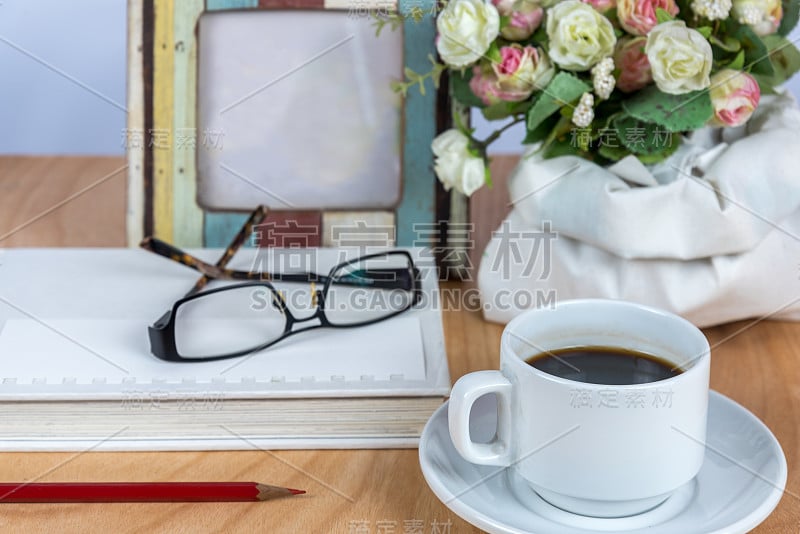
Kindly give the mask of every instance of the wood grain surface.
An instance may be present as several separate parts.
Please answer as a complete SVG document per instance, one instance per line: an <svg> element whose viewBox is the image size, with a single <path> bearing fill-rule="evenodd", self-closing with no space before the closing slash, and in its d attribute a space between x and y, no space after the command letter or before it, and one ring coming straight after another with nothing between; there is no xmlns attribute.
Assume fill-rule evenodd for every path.
<svg viewBox="0 0 800 534"><path fill-rule="evenodd" d="M267 451L131 453L2 453L0 464L0 482L25 481L256 481L309 490L307 495L265 503L183 504L69 504L0 506L0 532L252 532L287 533L465 533L480 532L453 514L427 488L419 468L416 450L357 450L353 451ZM0 162L0 246L123 246L125 242L124 215L124 169L104 181L98 181L125 164L115 158L39 158L5 157ZM800 533L800 370L800 324L769 321L744 321L705 330L713 345L711 386L748 408L770 427L783 446L789 465L788 489L776 511L754 531L760 534ZM497 367L501 326L485 322L477 312L451 310L443 314L452 379L474 370ZM17 231L13 230L49 210L47 214ZM98 185L65 202L93 183ZM452 283L445 286L453 289L465 286Z"/></svg>

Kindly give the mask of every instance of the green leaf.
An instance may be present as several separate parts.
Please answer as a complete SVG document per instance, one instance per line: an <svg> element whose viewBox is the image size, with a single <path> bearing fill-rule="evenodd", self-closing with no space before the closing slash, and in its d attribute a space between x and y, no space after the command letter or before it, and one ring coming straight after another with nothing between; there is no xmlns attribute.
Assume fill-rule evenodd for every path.
<svg viewBox="0 0 800 534"><path fill-rule="evenodd" d="M679 9L679 13L683 14L684 13L692 13L691 6L694 0L676 0L675 4L676 3Z"/></svg>
<svg viewBox="0 0 800 534"><path fill-rule="evenodd" d="M483 156L479 148L478 148L472 144L469 144L466 149L467 153L473 157L480 158L484 157Z"/></svg>
<svg viewBox="0 0 800 534"><path fill-rule="evenodd" d="M705 26L701 27L695 28L704 38L709 39L713 32L713 28L709 26Z"/></svg>
<svg viewBox="0 0 800 534"><path fill-rule="evenodd" d="M765 76L757 74L752 75L758 83L760 89L761 95L772 94L776 94L774 79L774 76Z"/></svg>
<svg viewBox="0 0 800 534"><path fill-rule="evenodd" d="M425 15L425 11L423 10L421 6L412 6L408 14L412 20L416 23L421 22Z"/></svg>
<svg viewBox="0 0 800 534"><path fill-rule="evenodd" d="M618 161L631 154L630 151L623 146L619 145L620 146L601 144L598 150L598 154L605 158L615 162Z"/></svg>
<svg viewBox="0 0 800 534"><path fill-rule="evenodd" d="M518 102L509 102L509 112L515 115L521 114L525 114L530 108L534 103L530 100L526 100Z"/></svg>
<svg viewBox="0 0 800 534"><path fill-rule="evenodd" d="M770 76L774 74L774 70L770 62L769 52L766 46L759 36L749 27L742 24L735 33L735 37L740 41L745 52L745 66L752 73Z"/></svg>
<svg viewBox="0 0 800 534"><path fill-rule="evenodd" d="M656 15L657 23L660 24L666 22L673 21L674 17L670 13L663 9L659 7L660 8L656 8Z"/></svg>
<svg viewBox="0 0 800 534"><path fill-rule="evenodd" d="M545 148L543 155L545 159L568 155L575 155L584 157L588 154L582 151L568 138L565 139L559 139L554 141Z"/></svg>
<svg viewBox="0 0 800 534"><path fill-rule="evenodd" d="M435 88L439 90L440 81L442 74L447 68L445 64L437 62L436 58L432 54L428 54L428 59L432 66L432 69L430 75L433 82Z"/></svg>
<svg viewBox="0 0 800 534"><path fill-rule="evenodd" d="M653 123L643 122L631 116L622 115L618 117L612 122L617 134L620 143L631 152L640 155L650 155L662 152L672 145L672 133L666 130L663 126Z"/></svg>
<svg viewBox="0 0 800 534"><path fill-rule="evenodd" d="M798 19L800 19L800 2L797 0L782 0L783 10L783 17L777 32L779 35L784 36L788 35L798 23Z"/></svg>
<svg viewBox="0 0 800 534"><path fill-rule="evenodd" d="M509 103L501 101L486 107L482 108L481 112L486 120L491 121L503 119L511 115Z"/></svg>
<svg viewBox="0 0 800 534"><path fill-rule="evenodd" d="M390 81L390 87L393 92L398 93L404 98L408 97L407 96L407 92L409 87L409 84L403 82L395 81Z"/></svg>
<svg viewBox="0 0 800 534"><path fill-rule="evenodd" d="M541 45L544 46L548 44L548 38L544 24L542 24L533 34L531 37L532 41Z"/></svg>
<svg viewBox="0 0 800 534"><path fill-rule="evenodd" d="M796 72L800 71L800 52L794 44L786 38L782 36L774 34L764 37L763 41L769 50L772 65L775 71L774 80L775 85L782 83L792 77Z"/></svg>
<svg viewBox="0 0 800 534"><path fill-rule="evenodd" d="M380 10L370 11L373 21L373 26L375 29L375 36L379 37L384 28L388 25L391 31L395 31L403 24L403 16L397 12L389 13L381 13Z"/></svg>
<svg viewBox="0 0 800 534"><path fill-rule="evenodd" d="M651 165L662 161L674 153L679 147L681 143L681 136L678 134L672 134L671 138L665 145L664 149L658 152L646 155L642 154L637 155L638 159L645 165Z"/></svg>
<svg viewBox="0 0 800 534"><path fill-rule="evenodd" d="M469 87L469 83L473 75L472 69L466 69L463 71L451 70L449 75L451 93L452 97L459 102L466 106L483 108L485 105L482 100L475 95Z"/></svg>
<svg viewBox="0 0 800 534"><path fill-rule="evenodd" d="M644 122L657 124L672 132L679 132L693 130L704 126L714 113L708 90L696 91L680 95L674 95L663 93L654 85L643 89L627 100L623 101L622 106L628 115Z"/></svg>
<svg viewBox="0 0 800 534"><path fill-rule="evenodd" d="M522 143L525 144L533 144L545 140L559 121L559 115L554 114L541 123L533 130L527 130L526 135Z"/></svg>
<svg viewBox="0 0 800 534"><path fill-rule="evenodd" d="M470 129L464 122L464 119L469 117L462 117L462 113L453 113L452 115L456 128L464 134L469 137L471 137L475 130L475 128Z"/></svg>
<svg viewBox="0 0 800 534"><path fill-rule="evenodd" d="M499 47L497 41L493 41L485 55L492 63L502 63L502 58Z"/></svg>
<svg viewBox="0 0 800 534"><path fill-rule="evenodd" d="M715 36L712 35L709 39L710 43L714 46L723 50L727 52L737 52L741 50L742 46L738 39L730 36L725 36L723 40L721 40Z"/></svg>
<svg viewBox="0 0 800 534"><path fill-rule="evenodd" d="M546 119L562 107L579 99L582 94L590 90L588 85L572 74L562 71L557 74L548 85L537 97L527 114L527 130L534 130Z"/></svg>
<svg viewBox="0 0 800 534"><path fill-rule="evenodd" d="M743 50L740 50L735 57L727 67L731 69L738 70L742 70L744 66L745 55Z"/></svg>

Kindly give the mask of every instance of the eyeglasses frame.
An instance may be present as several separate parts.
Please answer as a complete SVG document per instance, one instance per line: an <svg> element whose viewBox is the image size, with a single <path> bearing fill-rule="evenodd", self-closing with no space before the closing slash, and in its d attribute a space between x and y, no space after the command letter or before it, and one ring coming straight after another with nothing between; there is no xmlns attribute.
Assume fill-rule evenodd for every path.
<svg viewBox="0 0 800 534"><path fill-rule="evenodd" d="M152 354L163 360L173 362L190 362L213 361L243 356L263 350L295 334L322 327L337 328L351 328L365 326L386 320L406 311L419 304L422 298L421 277L410 253L405 250L392 250L362 256L341 262L332 268L326 277L315 273L293 273L281 274L259 273L266 279L258 281L244 282L198 292L192 292L174 303L171 309L156 321L148 330ZM274 301L286 319L283 333L278 338L254 347L217 356L193 358L179 355L175 339L175 326L178 309L187 302L219 292L242 288L245 287L263 287L269 290ZM407 306L382 317L356 323L338 324L331 322L325 313L325 301L332 283L336 280L335 273L349 265L368 260L393 255L402 255L408 260L411 277L411 288L397 286L382 287L386 289L409 289L414 295ZM283 296L269 280L314 283L324 283L322 290L313 289L312 299L316 299L316 308L313 314L304 318L297 318L289 309ZM294 330L294 325L308 322L318 320L317 324ZM349 283L344 285L354 285L367 288L381 288L381 284L374 285ZM203 263L187 253L180 251L184 256ZM204 273L204 276L214 279L215 277ZM244 271L229 271L239 273L247 273ZM226 277L219 277L223 279L231 279Z"/></svg>

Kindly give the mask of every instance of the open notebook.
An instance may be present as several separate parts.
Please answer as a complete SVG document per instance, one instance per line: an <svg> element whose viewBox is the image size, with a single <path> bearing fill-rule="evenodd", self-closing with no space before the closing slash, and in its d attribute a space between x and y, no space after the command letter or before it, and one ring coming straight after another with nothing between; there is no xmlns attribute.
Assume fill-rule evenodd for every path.
<svg viewBox="0 0 800 534"><path fill-rule="evenodd" d="M146 328L191 287L199 274L183 266L138 249L11 249L0 252L0 418L0 450L133 450L374 447L414 446L425 421L448 393L449 383L440 312L430 306L438 289L431 259L416 262L423 274L424 306L373 325L351 329L319 329L290 338L253 356L209 362L170 363L150 355ZM260 252L249 248L238 253L229 267L248 270L253 266L292 268L285 251ZM321 273L358 251L315 249L304 256L303 267ZM215 262L221 251L195 251L198 256Z"/></svg>

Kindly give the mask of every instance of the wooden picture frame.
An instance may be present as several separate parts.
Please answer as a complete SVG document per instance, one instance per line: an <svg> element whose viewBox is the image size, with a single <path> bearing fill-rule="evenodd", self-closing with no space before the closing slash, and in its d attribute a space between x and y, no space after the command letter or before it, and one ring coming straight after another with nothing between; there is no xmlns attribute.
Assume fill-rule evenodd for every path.
<svg viewBox="0 0 800 534"><path fill-rule="evenodd" d="M197 130L197 26L200 16L208 12L273 9L340 10L386 7L373 2L380 0L128 0L128 123L125 133L129 166L128 181L127 235L130 246L136 245L145 235L153 235L182 247L223 247L247 218L248 212L213 212L202 209L197 202L197 148L187 147L176 151L177 132ZM318 238L304 241L309 245L334 245L331 225L365 221L369 224L390 225L395 229L395 244L401 246L421 245L420 239L414 223L437 224L437 192L441 200L441 193L433 172L430 144L437 132L437 93L429 79L425 94L411 90L404 102L402 119L401 192L399 204L391 211L295 213L305 228L316 225ZM403 16L403 65L417 72L427 72L430 68L429 54L435 56L435 0L399 0L396 8ZM172 137L166 144L161 138L165 135ZM409 16L412 10L423 18Z"/></svg>

